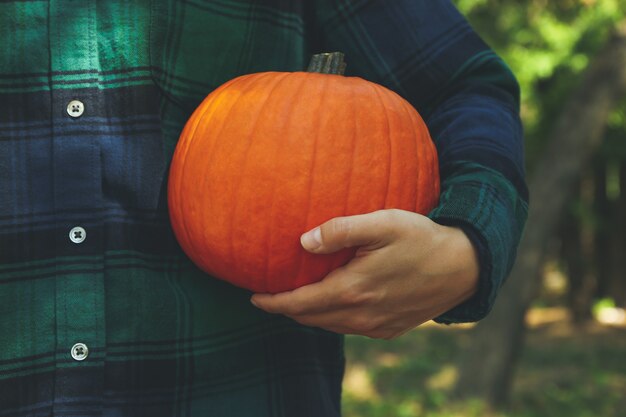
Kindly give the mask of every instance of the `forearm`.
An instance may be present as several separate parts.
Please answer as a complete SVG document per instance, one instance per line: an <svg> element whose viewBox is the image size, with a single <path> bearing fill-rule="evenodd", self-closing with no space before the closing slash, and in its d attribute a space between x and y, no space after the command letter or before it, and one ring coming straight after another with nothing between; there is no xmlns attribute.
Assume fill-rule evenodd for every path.
<svg viewBox="0 0 626 417"><path fill-rule="evenodd" d="M456 87L456 92L448 96L429 116L427 120L432 135L438 146L442 176L442 193L439 205L429 216L438 223L457 226L463 229L476 247L481 267L478 291L473 298L440 317L438 321L445 322L476 321L484 317L492 307L498 290L512 267L527 214L528 198L524 177L522 139L522 130L517 107L517 84L505 67L494 57L494 62L486 62L467 73Z"/></svg>

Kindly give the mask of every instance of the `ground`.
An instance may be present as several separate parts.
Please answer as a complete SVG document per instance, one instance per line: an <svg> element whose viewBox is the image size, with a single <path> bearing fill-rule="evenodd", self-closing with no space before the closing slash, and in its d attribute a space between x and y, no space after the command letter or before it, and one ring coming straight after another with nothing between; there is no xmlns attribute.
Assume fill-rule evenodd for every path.
<svg viewBox="0 0 626 417"><path fill-rule="evenodd" d="M528 316L529 330L526 347L517 371L509 408L491 412L479 401L456 403L451 400L450 391L457 377L455 362L463 346L470 342L469 335L470 326L445 326L429 323L394 341L382 341L353 336L346 337L346 352L348 359L344 388L343 412L345 417L575 417L624 417L626 410L626 326L601 324L594 320L581 326L573 326L568 320L566 311L559 308L535 309Z"/></svg>

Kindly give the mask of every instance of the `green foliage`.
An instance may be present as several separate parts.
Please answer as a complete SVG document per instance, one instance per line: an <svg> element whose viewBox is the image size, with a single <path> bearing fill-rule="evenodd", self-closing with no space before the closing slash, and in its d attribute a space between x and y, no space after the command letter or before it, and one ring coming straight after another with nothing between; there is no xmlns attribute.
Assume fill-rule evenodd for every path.
<svg viewBox="0 0 626 417"><path fill-rule="evenodd" d="M614 308L616 307L615 301L613 299L609 298L603 298L601 299L596 301L594 304L592 311L595 317L596 316L601 312L601 310L607 309Z"/></svg>
<svg viewBox="0 0 626 417"><path fill-rule="evenodd" d="M626 16L626 0L531 0L527 1L503 0L455 0L456 5L468 18L479 34L504 58L518 78L522 92L522 115L526 129L528 162L531 167L543 148L553 124L572 90L578 82L582 73L612 31ZM613 119L615 123L624 125L624 119L618 117L619 113Z"/></svg>

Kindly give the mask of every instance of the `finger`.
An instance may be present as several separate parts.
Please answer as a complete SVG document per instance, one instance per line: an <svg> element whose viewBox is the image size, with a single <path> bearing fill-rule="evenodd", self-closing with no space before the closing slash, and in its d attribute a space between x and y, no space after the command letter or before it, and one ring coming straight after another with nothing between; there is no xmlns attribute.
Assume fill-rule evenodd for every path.
<svg viewBox="0 0 626 417"><path fill-rule="evenodd" d="M387 324L381 319L376 317L372 317L371 313L361 308L352 308L348 307L336 311L319 313L307 315L302 315L288 316L296 321L307 326L318 327L344 334L350 334L367 335L380 329L386 327Z"/></svg>
<svg viewBox="0 0 626 417"><path fill-rule="evenodd" d="M362 311L349 309L344 309L330 313L324 313L301 316L289 316L294 320L306 326L321 328L330 331L341 334L350 334L364 336L375 339L393 339L407 332L421 323L406 324L404 323L391 323L386 320L382 320L375 318L368 318L366 313ZM357 317L361 314L361 318Z"/></svg>
<svg viewBox="0 0 626 417"><path fill-rule="evenodd" d="M393 210L382 210L360 215L336 217L309 231L301 236L301 244L307 250L314 253L332 253L348 247L365 246L381 246L390 240L398 214Z"/></svg>
<svg viewBox="0 0 626 417"><path fill-rule="evenodd" d="M339 273L341 268L332 272L326 278L319 282L307 285L293 290L275 294L254 294L250 301L257 307L269 313L278 313L290 316L314 314L325 311L330 311L338 304L337 289L331 275Z"/></svg>

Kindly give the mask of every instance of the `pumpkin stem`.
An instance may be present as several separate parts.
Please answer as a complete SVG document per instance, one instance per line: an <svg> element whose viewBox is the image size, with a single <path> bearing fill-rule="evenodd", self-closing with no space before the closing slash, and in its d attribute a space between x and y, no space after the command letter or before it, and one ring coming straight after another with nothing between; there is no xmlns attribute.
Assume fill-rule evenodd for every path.
<svg viewBox="0 0 626 417"><path fill-rule="evenodd" d="M344 75L346 64L344 61L344 54L340 52L331 52L329 53L322 53L313 55L307 70L307 72L314 72L328 74Z"/></svg>

